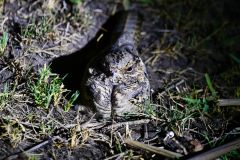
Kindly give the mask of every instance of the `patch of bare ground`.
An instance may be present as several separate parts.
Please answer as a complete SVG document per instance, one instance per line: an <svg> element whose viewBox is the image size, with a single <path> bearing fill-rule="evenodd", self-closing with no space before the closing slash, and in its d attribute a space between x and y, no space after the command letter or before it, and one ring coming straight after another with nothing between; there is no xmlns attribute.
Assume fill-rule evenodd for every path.
<svg viewBox="0 0 240 160"><path fill-rule="evenodd" d="M235 159L239 158L239 119L240 75L239 68L240 62L238 41L239 23L235 17L239 13L237 3L230 1L170 1L140 0L135 2L127 0L119 1L95 1L86 0L80 1L77 5L65 0L47 0L41 1L26 0L20 1L6 0L0 2L0 123L0 159L127 159L134 159L207 158ZM112 14L119 10L121 6L138 9L143 18L142 35L139 51L147 66L152 89L152 100L140 109L143 111L135 116L129 113L117 120L107 121L96 121L94 113L79 103L78 99L81 93L77 93L79 80L75 74L82 74L82 65L77 63L79 57L79 63L85 60L75 54L86 52L86 48L92 50L103 39L111 25L106 28L102 26Z"/></svg>

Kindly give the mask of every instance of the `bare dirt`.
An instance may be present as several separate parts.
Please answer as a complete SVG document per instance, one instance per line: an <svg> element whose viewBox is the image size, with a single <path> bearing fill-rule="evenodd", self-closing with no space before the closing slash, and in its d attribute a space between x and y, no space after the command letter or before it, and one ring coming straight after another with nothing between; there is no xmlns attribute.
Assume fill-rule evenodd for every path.
<svg viewBox="0 0 240 160"><path fill-rule="evenodd" d="M114 13L122 9L123 2L89 0L84 1L78 6L73 5L67 1L40 1L26 0L22 1L6 0L2 6L2 14L0 18L1 25L0 36L6 31L8 32L8 43L3 56L0 57L0 93L5 93L7 84L9 96L1 97L0 131L0 159L25 159L29 158L50 159L103 159L109 157L122 159L126 158L133 159L156 159L164 157L146 151L130 147L124 143L124 138L128 138L180 153L185 156L190 156L199 151L210 148L238 137L239 125L239 107L222 108L216 103L220 99L240 98L240 81L239 64L230 55L238 57L239 47L236 43L239 39L239 22L235 15L239 14L237 4L231 1L207 2L181 2L137 1L131 3L130 8L137 9L142 16L143 20L140 43L138 48L147 67L152 90L152 99L150 107L146 112L136 116L126 116L122 122L108 122L104 123L94 120L94 113L83 107L79 101L66 113L61 107L52 105L48 110L43 109L34 103L33 97L28 88L28 82L36 77L37 72L45 64L50 65L51 71L65 77L63 82L65 88L73 92L78 90L83 73L92 54L96 54L108 46L110 34L114 23ZM209 74L217 94L212 100L212 93L205 79L205 73ZM175 138L168 138L169 132L175 132ZM186 97L197 102L184 101ZM31 24L35 24L35 29L31 28ZM200 108L191 110L191 107ZM66 96L65 102L70 98Z"/></svg>

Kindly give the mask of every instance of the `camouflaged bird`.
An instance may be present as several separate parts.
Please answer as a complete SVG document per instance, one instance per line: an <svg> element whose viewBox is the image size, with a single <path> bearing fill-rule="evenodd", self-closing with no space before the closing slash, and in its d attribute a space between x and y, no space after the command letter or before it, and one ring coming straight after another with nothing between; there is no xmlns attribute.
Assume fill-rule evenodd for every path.
<svg viewBox="0 0 240 160"><path fill-rule="evenodd" d="M145 66L142 60L139 56L137 49L141 21L137 13L132 11L120 13L119 21L116 25L112 35L112 44L110 48L92 59L89 63L82 83L82 96L85 102L86 102L90 105L100 118L107 119L118 116L122 116L126 113L137 113L150 97L150 86Z"/></svg>

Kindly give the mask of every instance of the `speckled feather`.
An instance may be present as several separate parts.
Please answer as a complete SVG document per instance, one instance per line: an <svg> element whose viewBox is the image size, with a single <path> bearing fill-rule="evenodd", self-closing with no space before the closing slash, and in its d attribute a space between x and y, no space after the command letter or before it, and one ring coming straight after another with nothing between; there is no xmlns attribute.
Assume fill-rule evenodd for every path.
<svg viewBox="0 0 240 160"><path fill-rule="evenodd" d="M139 17L137 13L133 11L123 12L120 17L119 22L113 33L112 39L113 43L110 49L103 54L98 54L102 56L95 57L88 65L88 69L85 72L81 91L83 94L84 101L96 112L99 118L109 119L115 116L122 116L125 112L137 113L142 105L143 106L150 97L150 86L145 66L137 51L137 46L139 38L138 36L139 34L140 23Z"/></svg>

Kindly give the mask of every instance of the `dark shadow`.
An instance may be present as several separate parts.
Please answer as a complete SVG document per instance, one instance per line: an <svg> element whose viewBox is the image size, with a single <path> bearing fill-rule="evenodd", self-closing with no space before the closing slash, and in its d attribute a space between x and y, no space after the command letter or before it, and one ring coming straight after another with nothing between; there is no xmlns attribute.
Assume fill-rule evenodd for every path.
<svg viewBox="0 0 240 160"><path fill-rule="evenodd" d="M82 79L84 74L84 70L86 70L86 67L91 58L105 49L110 46L111 40L111 34L117 19L118 14L115 15L111 17L110 17L108 21L103 25L96 35L85 47L78 51L69 55L59 57L55 59L50 62L51 71L58 74L62 77L65 77L64 82L65 88L70 90L74 92L77 90L79 90ZM98 41L100 35L101 37L100 41Z"/></svg>

